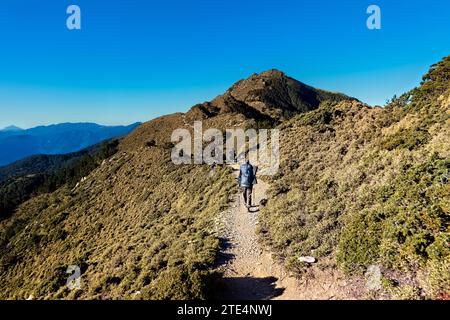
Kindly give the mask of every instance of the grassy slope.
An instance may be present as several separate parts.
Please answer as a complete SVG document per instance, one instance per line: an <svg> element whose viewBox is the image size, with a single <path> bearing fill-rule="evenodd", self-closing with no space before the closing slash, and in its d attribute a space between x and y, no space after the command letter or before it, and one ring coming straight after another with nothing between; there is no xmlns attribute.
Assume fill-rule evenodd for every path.
<svg viewBox="0 0 450 320"><path fill-rule="evenodd" d="M0 298L26 298L31 294L37 298L97 298L101 299L116 298L172 299L205 298L208 294L208 281L212 275L210 270L218 249L218 241L215 235L215 217L227 204L234 182L229 169L220 167L210 178L210 169L206 166L174 166L170 159L170 146L167 142L171 127L182 126L180 114L159 119L144 125L121 143L120 151L95 170L75 189L64 187L50 194L45 194L34 198L21 205L14 216L0 224ZM82 266L82 290L69 291L66 287L67 266L72 264ZM147 146L145 141L155 140L157 146Z"/></svg>
<svg viewBox="0 0 450 320"><path fill-rule="evenodd" d="M64 155L40 155L32 156L8 166L0 168L0 219L7 218L9 214L13 213L15 208L25 201L32 197L40 194L52 192L65 184L73 187L83 177L87 175L101 164L103 160L113 155L117 152L118 140L106 141L78 152Z"/></svg>
<svg viewBox="0 0 450 320"><path fill-rule="evenodd" d="M435 298L444 297L450 290L450 185L448 181L450 174L450 58L447 58L426 75L422 86L396 100L387 108L370 108L357 102L322 105L320 109L297 117L281 125L281 173L273 179L267 206L262 212L261 236L288 268L300 274L308 268L296 259L304 254L319 257L319 267L338 267L350 274L362 274L370 264L380 265L383 272L384 294L393 297L407 298L428 297Z"/></svg>

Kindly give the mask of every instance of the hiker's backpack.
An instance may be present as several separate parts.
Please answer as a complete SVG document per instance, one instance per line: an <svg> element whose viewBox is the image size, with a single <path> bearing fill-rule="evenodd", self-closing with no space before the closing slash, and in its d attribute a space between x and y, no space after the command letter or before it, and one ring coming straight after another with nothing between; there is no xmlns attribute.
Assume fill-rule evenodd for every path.
<svg viewBox="0 0 450 320"><path fill-rule="evenodd" d="M255 174L254 170L253 165L245 163L247 164L243 164L240 168L240 179L239 183L241 187L246 187L248 188L252 186L255 182Z"/></svg>

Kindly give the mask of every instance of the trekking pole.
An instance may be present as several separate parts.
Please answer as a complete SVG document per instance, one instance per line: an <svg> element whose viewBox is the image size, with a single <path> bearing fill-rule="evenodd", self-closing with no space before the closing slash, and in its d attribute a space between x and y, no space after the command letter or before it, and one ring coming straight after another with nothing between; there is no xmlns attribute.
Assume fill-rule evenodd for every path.
<svg viewBox="0 0 450 320"><path fill-rule="evenodd" d="M254 189L254 185L252 185L250 194L248 195L250 199L249 200L249 207L252 207L255 202L254 195L255 197Z"/></svg>
<svg viewBox="0 0 450 320"><path fill-rule="evenodd" d="M255 166L254 169L254 182L255 182L252 187L252 202L256 201L255 200L254 195L254 187L257 183L257 178L258 166Z"/></svg>
<svg viewBox="0 0 450 320"><path fill-rule="evenodd" d="M240 209L241 205L241 194L239 184L237 190L238 188L238 206Z"/></svg>
<svg viewBox="0 0 450 320"><path fill-rule="evenodd" d="M241 190L239 182L239 181L237 178L238 182L237 186L238 194L238 200L237 205L238 203L238 208L242 207L241 206Z"/></svg>

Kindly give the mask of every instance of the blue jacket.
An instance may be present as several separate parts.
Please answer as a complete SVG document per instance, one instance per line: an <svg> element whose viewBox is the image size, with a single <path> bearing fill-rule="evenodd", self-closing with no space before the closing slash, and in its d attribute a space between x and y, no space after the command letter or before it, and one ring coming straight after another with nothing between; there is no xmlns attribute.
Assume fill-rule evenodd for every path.
<svg viewBox="0 0 450 320"><path fill-rule="evenodd" d="M242 165L241 164L240 171L238 178L238 183L240 187L244 187L249 188L256 184L256 178L254 170L254 168L251 164L247 163L246 163Z"/></svg>

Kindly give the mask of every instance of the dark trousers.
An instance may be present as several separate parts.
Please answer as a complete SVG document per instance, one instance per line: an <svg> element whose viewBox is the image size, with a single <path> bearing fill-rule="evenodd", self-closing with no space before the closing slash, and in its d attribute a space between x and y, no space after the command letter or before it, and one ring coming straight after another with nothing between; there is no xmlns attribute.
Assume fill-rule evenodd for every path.
<svg viewBox="0 0 450 320"><path fill-rule="evenodd" d="M242 187L243 196L244 200L244 203L247 208L251 207L252 203L252 187Z"/></svg>

